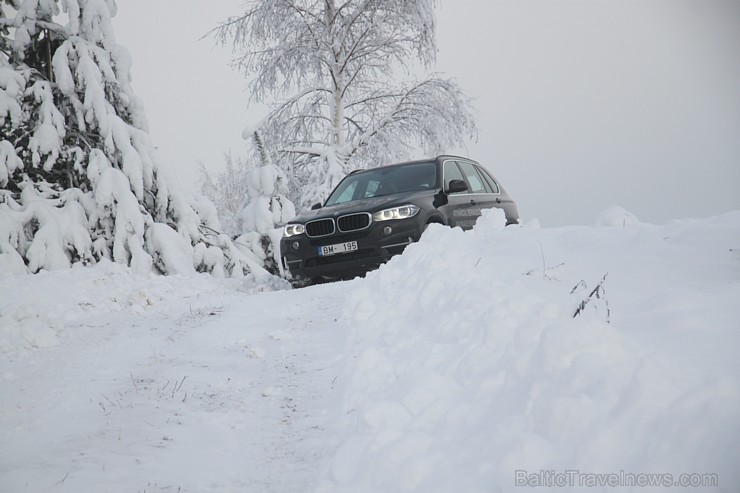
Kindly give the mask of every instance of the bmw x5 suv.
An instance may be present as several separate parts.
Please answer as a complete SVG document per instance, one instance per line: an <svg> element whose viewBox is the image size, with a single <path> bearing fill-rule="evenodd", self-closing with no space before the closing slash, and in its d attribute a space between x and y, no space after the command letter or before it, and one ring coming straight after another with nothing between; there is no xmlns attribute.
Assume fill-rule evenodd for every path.
<svg viewBox="0 0 740 493"><path fill-rule="evenodd" d="M311 211L297 216L286 225L280 246L283 265L295 282L302 283L318 282L322 280L345 279L363 275L403 251L406 246L417 241L430 223L440 223L451 227L472 228L484 208L498 207L504 210L508 224L518 223L518 212L515 204L497 180L484 168L472 160L453 156L441 156L433 159L409 162L352 172L339 183L324 204L316 204Z"/></svg>

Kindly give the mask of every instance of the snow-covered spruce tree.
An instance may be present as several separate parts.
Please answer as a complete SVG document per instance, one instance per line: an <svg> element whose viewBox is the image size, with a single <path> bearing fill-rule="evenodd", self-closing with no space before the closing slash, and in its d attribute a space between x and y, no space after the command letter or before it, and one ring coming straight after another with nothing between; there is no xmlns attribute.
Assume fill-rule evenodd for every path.
<svg viewBox="0 0 740 493"><path fill-rule="evenodd" d="M87 264L107 258L145 272L154 269L163 273L211 272L215 275L243 275L249 273L251 263L225 236L209 232L219 229L213 205L204 200L188 201L159 166L149 137L144 111L130 84L131 59L127 51L116 43L110 18L117 12L114 0L0 0L0 193L0 269L22 272L67 267L76 262Z"/></svg>
<svg viewBox="0 0 740 493"><path fill-rule="evenodd" d="M273 274L283 274L280 258L279 245L283 226L296 215L295 206L286 196L288 194L287 177L273 162L265 146L259 131L244 131L245 137L250 134L253 141L256 155L259 159L259 166L252 167L247 173L246 186L247 199L240 213L241 229L244 233L236 241L240 245L246 244L262 262L263 267Z"/></svg>
<svg viewBox="0 0 740 493"><path fill-rule="evenodd" d="M270 273L277 275L283 275L279 252L279 243L284 225L295 216L295 205L285 196L288 192L287 177L273 162L258 130L246 129L243 133L244 138L252 142L252 151L247 158L237 157L230 153L226 153L226 168L214 175L201 165L201 192L212 200L225 227L225 231L234 236L234 242L244 253L252 258Z"/></svg>
<svg viewBox="0 0 740 493"><path fill-rule="evenodd" d="M321 200L349 170L380 165L387 161L408 157L417 147L434 154L476 132L469 102L454 81L432 75L420 81L394 83L408 63L417 63L428 69L435 59L434 0L250 0L243 14L229 19L213 31L220 43L232 45L237 56L234 62L251 80L251 95L255 101L272 103L272 110L260 127L267 145L276 150L276 164L284 170L290 179L291 198L305 208Z"/></svg>
<svg viewBox="0 0 740 493"><path fill-rule="evenodd" d="M243 133L244 139L252 141L252 152L245 158L226 152L226 169L213 174L201 164L201 193L212 201L224 226L224 231L231 235L237 248L271 274L283 276L284 272L280 260L280 239L283 234L283 226L295 216L295 205L285 196L288 192L288 180L283 171L274 164L258 130L245 129Z"/></svg>

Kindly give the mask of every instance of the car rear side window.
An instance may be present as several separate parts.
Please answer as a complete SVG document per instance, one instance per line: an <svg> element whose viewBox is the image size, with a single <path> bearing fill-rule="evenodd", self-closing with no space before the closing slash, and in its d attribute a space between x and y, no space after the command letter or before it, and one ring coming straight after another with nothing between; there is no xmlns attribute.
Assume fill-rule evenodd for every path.
<svg viewBox="0 0 740 493"><path fill-rule="evenodd" d="M486 181L489 185L493 191L493 193L500 193L500 188L498 184L487 170L481 167L476 167L481 175Z"/></svg>
<svg viewBox="0 0 740 493"><path fill-rule="evenodd" d="M475 166L468 162L460 161L458 163L466 177L471 188L471 193L493 193L489 186L479 174L476 169Z"/></svg>

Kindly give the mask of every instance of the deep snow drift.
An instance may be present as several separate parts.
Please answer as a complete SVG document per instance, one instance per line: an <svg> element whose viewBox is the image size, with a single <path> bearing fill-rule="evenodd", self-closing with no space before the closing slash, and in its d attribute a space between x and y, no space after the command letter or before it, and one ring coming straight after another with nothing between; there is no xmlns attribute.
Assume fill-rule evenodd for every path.
<svg viewBox="0 0 740 493"><path fill-rule="evenodd" d="M350 332L348 378L339 450L325 477L322 491L514 491L516 470L528 473L580 471L569 486L588 485L589 473L670 473L677 482L683 473L717 473L722 491L734 491L740 481L735 462L740 455L740 331L740 265L730 249L740 247L740 212L702 221L684 221L665 226L640 225L632 215L611 209L599 219L600 228L503 228L504 218L497 209L484 216L470 233L432 226L421 241L352 289L343 312ZM584 312L574 319L575 310L607 273L601 299L592 298ZM527 485L545 483L535 476Z"/></svg>
<svg viewBox="0 0 740 493"><path fill-rule="evenodd" d="M531 485L565 477L574 483L558 490L570 491L606 480L635 481L640 473L657 473L661 485L681 480L718 482L718 486L694 487L676 491L734 491L740 480L735 461L740 454L740 306L740 211L709 219L679 221L659 226L644 224L621 209L611 209L598 220L599 226L540 229L535 223L505 228L497 210L486 214L471 232L432 226L420 242L365 279L295 290L280 290L280 283L214 279L206 275L162 277L138 275L116 264L0 278L0 492L89 491L310 491L331 492L408 491L428 492L529 491ZM617 491L667 490L626 486ZM584 312L573 319L576 308L588 298ZM616 491L603 485L583 491ZM604 280L598 296L587 297Z"/></svg>

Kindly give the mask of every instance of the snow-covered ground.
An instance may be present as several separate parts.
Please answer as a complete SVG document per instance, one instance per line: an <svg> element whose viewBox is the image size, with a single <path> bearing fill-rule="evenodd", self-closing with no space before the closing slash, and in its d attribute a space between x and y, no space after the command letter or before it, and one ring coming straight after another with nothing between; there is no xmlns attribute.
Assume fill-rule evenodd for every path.
<svg viewBox="0 0 740 493"><path fill-rule="evenodd" d="M208 276L145 276L106 261L94 267L0 277L0 492L451 492L531 491L531 485L570 481L559 491L667 491L674 481L718 481L718 486L679 488L675 491L736 491L740 482L740 357L740 212L659 226L644 224L618 208L601 216L598 226L541 229L534 223L505 228L497 211L486 214L471 232L432 226L421 241L364 279L288 291L279 283L215 279ZM663 483L660 488L585 486L646 480ZM583 300L589 300L579 317L572 316Z"/></svg>

